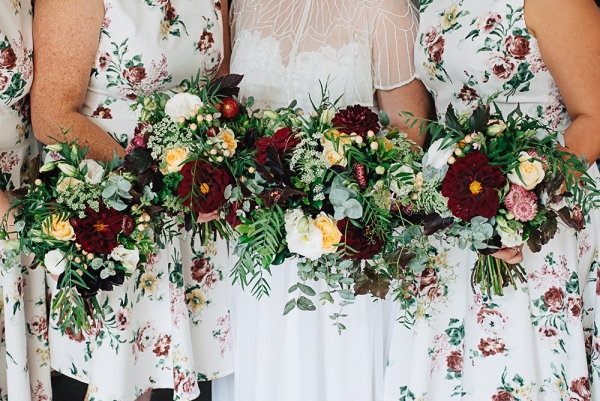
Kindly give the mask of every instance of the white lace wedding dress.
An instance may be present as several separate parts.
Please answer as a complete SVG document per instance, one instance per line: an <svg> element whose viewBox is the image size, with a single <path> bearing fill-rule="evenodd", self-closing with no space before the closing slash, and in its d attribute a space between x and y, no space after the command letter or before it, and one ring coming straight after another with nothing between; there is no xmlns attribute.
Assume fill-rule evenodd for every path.
<svg viewBox="0 0 600 401"><path fill-rule="evenodd" d="M332 100L342 95L339 106L358 104L376 108L375 91L393 89L411 82L415 77L413 54L416 26L416 13L408 0L236 0L232 10L233 51L231 65L231 72L244 74L240 96L254 96L257 107L269 106L275 108L288 105L294 98L307 113L312 111L309 95L317 106L320 102L321 84L328 82ZM367 401L381 399L391 304L363 296L343 311L349 315L343 322L348 329L339 336L329 315L340 310L338 306L318 306L316 313L296 310L283 317L283 307L291 297L287 289L298 281L296 263L293 259L273 268L273 275L270 279L271 296L258 301L236 284L232 323L234 334L235 373L229 388L213 387L214 399L249 401L325 401L348 400ZM324 283L314 283L315 290L324 290Z"/></svg>

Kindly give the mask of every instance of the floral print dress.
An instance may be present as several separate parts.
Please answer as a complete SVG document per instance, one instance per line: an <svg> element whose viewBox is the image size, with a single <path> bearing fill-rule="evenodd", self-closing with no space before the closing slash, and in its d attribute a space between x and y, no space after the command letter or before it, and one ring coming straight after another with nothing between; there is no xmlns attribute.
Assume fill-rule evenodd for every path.
<svg viewBox="0 0 600 401"><path fill-rule="evenodd" d="M428 308L417 310L413 327L396 324L386 375L386 400L427 400L518 401L541 400L588 401L600 398L600 316L596 316L600 291L598 276L598 235L599 211L593 211L584 231L577 233L560 224L558 234L537 254L524 247L522 266L527 272L527 282L505 289L505 295L491 299L470 287L470 272L476 257L474 252L455 249L443 253L451 268L425 271L421 278L421 297L428 298ZM439 120L443 120L445 111L450 103L459 111L473 109L479 101L497 95L496 102L505 115L520 105L522 111L550 122L555 129L564 130L570 121L558 89L539 52L537 41L528 31L524 20L523 0L420 0L421 23L415 58L421 78L434 97ZM598 178L598 169L595 164L588 172Z"/></svg>
<svg viewBox="0 0 600 401"><path fill-rule="evenodd" d="M106 316L95 329L81 335L70 333L64 336L57 330L53 315L50 333L52 367L69 376L88 383L88 401L131 401L150 388L173 388L175 400L194 400L199 394L197 381L209 380L230 374L232 370L230 337L229 290L227 283L227 247L224 241L211 242L205 247L175 240L152 259L142 272L138 271L119 288L98 295ZM214 75L221 63L223 55L223 25L220 0L105 0L105 19L101 30L96 62L92 70L87 92L81 112L123 144L133 135L138 115L129 108L140 94L149 94L155 91L176 91L180 82L198 74Z"/></svg>
<svg viewBox="0 0 600 401"><path fill-rule="evenodd" d="M45 292L45 275L42 269L28 270L28 258L21 256L21 264L6 266L7 259L3 251L5 246L0 242L0 401L44 401L52 398L50 374ZM26 183L34 170L34 158L39 152L38 144L31 131L29 112L29 92L33 78L32 51L32 6L30 0L0 0L0 191L15 189Z"/></svg>

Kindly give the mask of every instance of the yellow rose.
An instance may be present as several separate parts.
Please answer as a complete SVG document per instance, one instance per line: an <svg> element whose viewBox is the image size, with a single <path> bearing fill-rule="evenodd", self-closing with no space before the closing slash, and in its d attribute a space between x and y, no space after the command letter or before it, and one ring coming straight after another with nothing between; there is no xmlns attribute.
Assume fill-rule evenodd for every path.
<svg viewBox="0 0 600 401"><path fill-rule="evenodd" d="M216 137L219 139L224 143L222 144L227 144L227 146L222 148L229 150L230 154L230 156L233 156L237 148L238 141L236 140L233 132L229 129L225 129Z"/></svg>
<svg viewBox="0 0 600 401"><path fill-rule="evenodd" d="M515 184L523 186L526 190L531 190L543 180L545 176L545 173L541 162L533 159L530 155L525 152L521 152L519 160L520 164L517 170L520 172L521 178L518 176L516 169L509 173L507 177L509 181Z"/></svg>
<svg viewBox="0 0 600 401"><path fill-rule="evenodd" d="M182 163L189 157L189 150L186 148L174 148L176 149L171 149L166 152L163 158L164 162L166 166L161 168L161 173L166 174L178 172L182 169L183 165Z"/></svg>
<svg viewBox="0 0 600 401"><path fill-rule="evenodd" d="M345 156L345 146L351 143L350 137L341 135L339 131L335 130L329 130L321 139L321 144L323 147L323 154L329 162L333 165L347 166L347 160Z"/></svg>
<svg viewBox="0 0 600 401"><path fill-rule="evenodd" d="M75 239L75 235L74 230L70 223L68 219L66 220L60 220L58 215L52 215L44 225L43 223L43 232L54 237L55 239L63 241L70 241Z"/></svg>
<svg viewBox="0 0 600 401"><path fill-rule="evenodd" d="M59 182L57 186L57 190L60 192L65 192L67 189L83 182L79 180L72 177L65 177Z"/></svg>
<svg viewBox="0 0 600 401"><path fill-rule="evenodd" d="M338 248L335 244L339 244L342 237L342 233L339 230L335 221L323 212L321 212L319 216L315 219L314 223L317 228L322 232L323 240L323 253L327 254L336 252Z"/></svg>
<svg viewBox="0 0 600 401"><path fill-rule="evenodd" d="M343 154L341 154L337 151L335 149L333 144L329 144L325 146L324 145L323 153L327 160L333 165L347 166L347 160Z"/></svg>

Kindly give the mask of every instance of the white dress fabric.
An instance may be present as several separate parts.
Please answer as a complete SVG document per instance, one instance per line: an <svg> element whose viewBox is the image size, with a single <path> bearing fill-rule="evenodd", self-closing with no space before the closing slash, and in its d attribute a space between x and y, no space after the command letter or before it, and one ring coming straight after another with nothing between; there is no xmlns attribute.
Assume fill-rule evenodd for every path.
<svg viewBox="0 0 600 401"><path fill-rule="evenodd" d="M224 281L227 277L227 247L225 241L211 242L205 247L196 246L192 251L189 243L176 240L155 256L142 272L138 271L119 288L98 294L100 305L105 304L106 318L84 336L61 335L53 316L50 335L52 367L64 374L88 383L88 401L131 401L150 388L173 388L175 400L192 400L199 396L197 381L211 380L230 374L233 366L230 340L229 287ZM200 68L201 74L214 75L222 60L223 46L221 2L212 0L167 0L155 1L105 0L106 11L99 42L97 60L92 72L81 113L123 143L133 135L139 116L129 108L139 94L149 95L154 91L169 92L176 89L181 81L196 75Z"/></svg>
<svg viewBox="0 0 600 401"><path fill-rule="evenodd" d="M448 401L456 399L474 401L587 401L600 399L600 338L598 333L600 282L598 278L598 260L600 211L593 210L585 230L577 234L559 222L559 233L538 253L533 253L525 245L522 265L527 275L527 281L505 289L504 296L495 296L491 299L470 287L470 273L476 258L475 252L445 249L440 254L454 268L427 270L420 281L421 298L429 298L430 311L419 311L414 328L395 324L386 379L386 401ZM448 105L452 104L458 112L475 109L479 100L498 94L496 102L505 116L519 105L524 113L545 120L558 129L566 129L570 120L556 84L542 58L536 40L528 31L524 20L523 0L421 0L421 27L415 50L416 65L422 80L434 97L439 119L443 120ZM588 170L592 177L598 178L598 168L595 164Z"/></svg>
<svg viewBox="0 0 600 401"><path fill-rule="evenodd" d="M22 264L7 268L2 243L0 245L0 399L4 401L46 401L52 398L45 293L45 275L42 269L28 270L29 258L21 257ZM0 0L0 191L18 188L27 181L34 169L31 158L39 153L39 146L31 131L29 112L29 92L33 78L32 6L30 1Z"/></svg>
<svg viewBox="0 0 600 401"><path fill-rule="evenodd" d="M309 114L312 110L309 94L317 107L321 99L320 83L329 82L330 99L341 97L339 107L358 104L375 108L374 90L388 90L407 84L415 78L412 56L417 14L410 2L402 0L276 0L238 0L233 3L232 16L233 48L231 72L243 74L240 97L254 96L258 108L268 106L275 108L289 105L293 99ZM329 315L341 309L336 305L317 306L317 311L309 312L295 310L283 317L283 307L291 297L287 289L298 281L296 261L290 260L272 268L273 275L269 280L272 290L270 296L258 300L235 284L233 314L235 369L232 401L294 401L379 400L382 396L388 321L391 316L389 302L362 297L342 311L350 316L342 320L347 329L339 335ZM320 282L313 285L318 292L325 290L324 283ZM213 398L220 400L220 391L213 386Z"/></svg>

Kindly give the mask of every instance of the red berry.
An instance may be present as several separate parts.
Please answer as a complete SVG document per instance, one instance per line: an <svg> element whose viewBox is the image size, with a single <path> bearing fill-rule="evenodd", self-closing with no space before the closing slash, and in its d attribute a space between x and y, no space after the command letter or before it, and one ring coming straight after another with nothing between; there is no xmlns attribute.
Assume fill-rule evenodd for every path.
<svg viewBox="0 0 600 401"><path fill-rule="evenodd" d="M239 110L239 106L236 100L232 98L226 98L222 100L222 115L226 118L232 118L236 116L238 114Z"/></svg>

